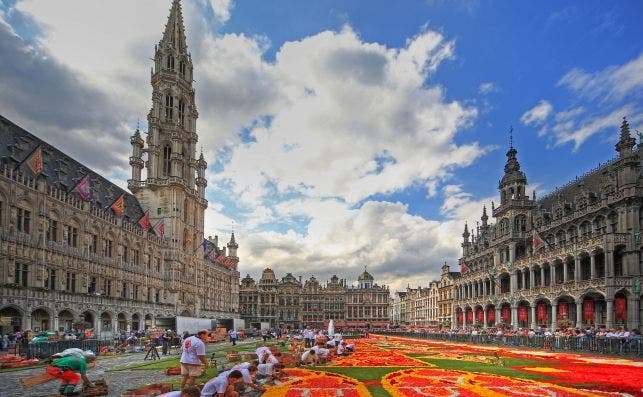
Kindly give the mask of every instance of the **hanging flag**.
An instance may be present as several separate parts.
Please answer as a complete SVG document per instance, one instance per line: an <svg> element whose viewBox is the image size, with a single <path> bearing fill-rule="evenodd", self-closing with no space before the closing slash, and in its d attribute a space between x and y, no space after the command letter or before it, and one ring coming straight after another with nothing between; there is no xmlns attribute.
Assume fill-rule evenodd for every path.
<svg viewBox="0 0 643 397"><path fill-rule="evenodd" d="M164 221L162 220L160 220L154 227L153 229L155 234L158 236L163 237L164 235Z"/></svg>
<svg viewBox="0 0 643 397"><path fill-rule="evenodd" d="M139 219L138 224L146 231L148 231L150 229L151 225L149 215L149 210L144 213L144 215Z"/></svg>
<svg viewBox="0 0 643 397"><path fill-rule="evenodd" d="M547 308L545 304L543 303L538 303L536 307L536 316L538 324L546 324L547 322Z"/></svg>
<svg viewBox="0 0 643 397"><path fill-rule="evenodd" d="M478 324L483 324L484 322L484 313L482 309L478 309L476 313L476 319Z"/></svg>
<svg viewBox="0 0 643 397"><path fill-rule="evenodd" d="M468 266L466 264L463 258L461 258L460 261L460 271L462 274L466 273L470 270Z"/></svg>
<svg viewBox="0 0 643 397"><path fill-rule="evenodd" d="M90 175L88 174L81 179L73 190L75 192L79 195L82 200L87 201L91 200L91 182Z"/></svg>
<svg viewBox="0 0 643 397"><path fill-rule="evenodd" d="M208 241L207 239L203 239L202 243L200 245L203 249L204 255L206 251L208 246Z"/></svg>
<svg viewBox="0 0 643 397"><path fill-rule="evenodd" d="M217 257L217 254L216 249L213 249L207 254L207 258L213 261L216 261Z"/></svg>
<svg viewBox="0 0 643 397"><path fill-rule="evenodd" d="M626 322L627 318L627 303L626 298L622 296L619 296L614 299L615 319L619 322Z"/></svg>
<svg viewBox="0 0 643 397"><path fill-rule="evenodd" d="M487 320L488 324L486 325L494 325L495 323L495 308L490 309L492 310L488 310L487 316Z"/></svg>
<svg viewBox="0 0 643 397"><path fill-rule="evenodd" d="M26 163L33 173L37 175L41 173L43 169L42 151L40 146L38 146L27 159Z"/></svg>
<svg viewBox="0 0 643 397"><path fill-rule="evenodd" d="M518 307L518 319L519 323L521 323L526 324L528 321L528 307L523 305L522 305Z"/></svg>
<svg viewBox="0 0 643 397"><path fill-rule="evenodd" d="M457 314L457 322L458 324L462 324L463 322L463 313L462 311L458 311Z"/></svg>
<svg viewBox="0 0 643 397"><path fill-rule="evenodd" d="M511 315L510 308L507 306L503 306L501 309L501 318L504 323L509 324L511 323Z"/></svg>
<svg viewBox="0 0 643 397"><path fill-rule="evenodd" d="M568 312L569 312L568 308L568 304L564 302L559 302L558 309L558 315L557 319L560 320L567 320L568 318Z"/></svg>
<svg viewBox="0 0 643 397"><path fill-rule="evenodd" d="M546 243L544 239L542 239L536 229L533 229L532 238L532 250L534 253L538 251L541 247L542 248L546 247Z"/></svg>
<svg viewBox="0 0 643 397"><path fill-rule="evenodd" d="M110 208L114 211L115 215L119 216L119 217L124 215L125 209L125 198L123 193L111 206Z"/></svg>
<svg viewBox="0 0 643 397"><path fill-rule="evenodd" d="M582 308L582 318L584 322L589 323L593 323L595 318L594 308L595 310L594 301L591 299L587 299L583 301Z"/></svg>

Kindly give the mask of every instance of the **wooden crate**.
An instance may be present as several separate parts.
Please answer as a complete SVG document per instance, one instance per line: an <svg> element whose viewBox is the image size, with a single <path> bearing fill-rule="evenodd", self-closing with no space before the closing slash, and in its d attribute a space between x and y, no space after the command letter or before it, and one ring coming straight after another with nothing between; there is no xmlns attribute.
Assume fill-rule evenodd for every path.
<svg viewBox="0 0 643 397"><path fill-rule="evenodd" d="M180 375L181 373L181 367L170 367L165 369L164 371L165 375Z"/></svg>

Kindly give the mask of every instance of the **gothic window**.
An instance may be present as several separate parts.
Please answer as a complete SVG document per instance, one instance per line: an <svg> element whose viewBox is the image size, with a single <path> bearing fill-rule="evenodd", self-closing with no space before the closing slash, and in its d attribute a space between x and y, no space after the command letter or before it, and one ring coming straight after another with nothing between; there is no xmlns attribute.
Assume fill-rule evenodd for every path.
<svg viewBox="0 0 643 397"><path fill-rule="evenodd" d="M598 217L594 219L594 229L597 233L602 234L606 232L606 224L605 217L599 215Z"/></svg>
<svg viewBox="0 0 643 397"><path fill-rule="evenodd" d="M169 69L173 70L174 68L174 58L172 55L168 55L166 61L166 67Z"/></svg>
<svg viewBox="0 0 643 397"><path fill-rule="evenodd" d="M113 241L108 239L105 239L104 242L104 247L103 256L110 258L112 258L113 252Z"/></svg>
<svg viewBox="0 0 643 397"><path fill-rule="evenodd" d="M173 118L173 96L169 95L165 95L165 117L166 121L171 121Z"/></svg>
<svg viewBox="0 0 643 397"><path fill-rule="evenodd" d="M526 232L526 228L527 220L525 216L523 215L517 215L514 221L514 230L518 232Z"/></svg>
<svg viewBox="0 0 643 397"><path fill-rule="evenodd" d="M121 298L127 298L127 283L123 282L121 292Z"/></svg>
<svg viewBox="0 0 643 397"><path fill-rule="evenodd" d="M56 242L57 241L58 231L58 221L53 219L48 219L48 227L46 231L46 240L48 241L52 241Z"/></svg>
<svg viewBox="0 0 643 397"><path fill-rule="evenodd" d="M96 277L92 277L90 283L88 287L88 293L95 293L96 291L97 285L97 281Z"/></svg>
<svg viewBox="0 0 643 397"><path fill-rule="evenodd" d="M582 222L579 229L580 230L580 234L585 238L591 236L591 224L587 221Z"/></svg>
<svg viewBox="0 0 643 397"><path fill-rule="evenodd" d="M567 234L569 238L569 242L572 243L576 242L577 240L577 229L576 227L572 227L567 230Z"/></svg>
<svg viewBox="0 0 643 397"><path fill-rule="evenodd" d="M16 226L18 231L25 233L30 233L30 221L31 215L30 211L22 208L17 208L16 217Z"/></svg>
<svg viewBox="0 0 643 397"><path fill-rule="evenodd" d="M623 246L619 246L614 252L614 275L615 277L619 277L624 275L623 256L624 247Z"/></svg>
<svg viewBox="0 0 643 397"><path fill-rule="evenodd" d="M28 285L29 265L19 263L15 263L14 283L23 287L27 287Z"/></svg>
<svg viewBox="0 0 643 397"><path fill-rule="evenodd" d="M90 252L95 254L97 253L98 237L96 234L90 234L90 238L89 249Z"/></svg>
<svg viewBox="0 0 643 397"><path fill-rule="evenodd" d="M562 208L557 208L555 211L555 219L561 219L563 216L563 212Z"/></svg>
<svg viewBox="0 0 643 397"><path fill-rule="evenodd" d="M69 292L75 292L76 286L76 274L71 272L67 272L66 275L66 291ZM95 287L95 280L94 282L94 289Z"/></svg>
<svg viewBox="0 0 643 397"><path fill-rule="evenodd" d="M71 225L67 225L67 242L68 246L73 247L77 247L78 237L78 228L75 227Z"/></svg>
<svg viewBox="0 0 643 397"><path fill-rule="evenodd" d="M163 149L163 164L162 171L164 176L168 176L170 174L171 166L171 149L169 145L165 145Z"/></svg>
<svg viewBox="0 0 643 397"><path fill-rule="evenodd" d="M178 116L179 124L182 126L184 126L185 113L185 101L182 99L180 99L178 103Z"/></svg>
<svg viewBox="0 0 643 397"><path fill-rule="evenodd" d="M179 66L180 72L182 76L185 76L186 72L186 66L184 62L182 60L179 64Z"/></svg>
<svg viewBox="0 0 643 397"><path fill-rule="evenodd" d="M53 290L57 289L56 288L56 271L55 269L47 268L46 270L47 272L46 277L44 281L44 287Z"/></svg>

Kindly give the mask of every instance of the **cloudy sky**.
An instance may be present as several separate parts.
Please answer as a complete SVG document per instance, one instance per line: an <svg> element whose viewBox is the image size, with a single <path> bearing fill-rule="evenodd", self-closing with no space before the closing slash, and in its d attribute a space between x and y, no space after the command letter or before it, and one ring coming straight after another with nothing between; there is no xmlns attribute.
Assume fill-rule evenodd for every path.
<svg viewBox="0 0 643 397"><path fill-rule="evenodd" d="M515 147L531 188L540 196L612 157L621 117L627 116L634 128L643 131L643 2L559 1L534 2L434 0L400 2L372 1L279 1L183 0L188 44L195 63L199 134L208 165L206 235L218 235L227 240L233 227L239 244L240 272L256 278L264 267L272 267L280 278L288 272L308 278L313 274L326 281L333 273L353 283L366 264L377 281L395 289L428 284L445 262L456 270L464 222L475 228L483 207L495 200L509 142L508 131L513 126ZM124 187L129 176L130 136L140 119L142 126L151 104L150 61L167 19L171 0L0 0L0 113Z"/></svg>

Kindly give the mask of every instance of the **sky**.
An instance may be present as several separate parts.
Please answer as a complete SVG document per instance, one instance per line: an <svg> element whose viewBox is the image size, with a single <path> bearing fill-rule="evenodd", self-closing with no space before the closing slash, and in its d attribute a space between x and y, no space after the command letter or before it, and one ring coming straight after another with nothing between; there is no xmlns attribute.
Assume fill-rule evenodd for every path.
<svg viewBox="0 0 643 397"><path fill-rule="evenodd" d="M509 145L509 129L531 192L542 196L615 156L614 146L623 116L636 129L643 131L643 1L543 1L535 2L447 0L403 1L284 1L182 0L187 39L194 63L199 143L209 164L205 232L227 242L233 229L239 246L239 272L258 279L263 268L271 267L279 278L290 272L305 279L314 275L323 282L335 274L353 284L366 265L377 283L388 285L392 291L426 285L438 276L444 262L457 271L465 222L474 229L484 207L498 201L498 188ZM171 0L0 0L0 114L126 188L131 150L129 139L139 122L142 130L151 104L150 69L155 45L160 40L169 12Z"/></svg>

